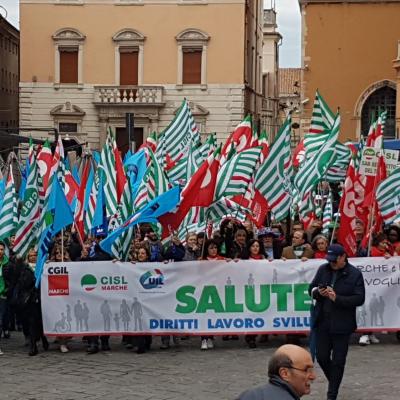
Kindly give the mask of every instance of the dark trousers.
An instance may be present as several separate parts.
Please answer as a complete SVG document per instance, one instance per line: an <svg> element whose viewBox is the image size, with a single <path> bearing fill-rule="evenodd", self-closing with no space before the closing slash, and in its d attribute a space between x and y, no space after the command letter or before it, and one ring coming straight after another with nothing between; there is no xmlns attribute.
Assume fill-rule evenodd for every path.
<svg viewBox="0 0 400 400"><path fill-rule="evenodd" d="M316 340L316 354L317 360L323 371L329 383L327 396L329 400L335 400L337 397L339 389L343 376L349 343L350 334L332 334L328 331L324 329L317 329Z"/></svg>
<svg viewBox="0 0 400 400"><path fill-rule="evenodd" d="M7 306L6 299L0 298L0 339L1 337L1 333L2 333L4 317L6 313Z"/></svg>

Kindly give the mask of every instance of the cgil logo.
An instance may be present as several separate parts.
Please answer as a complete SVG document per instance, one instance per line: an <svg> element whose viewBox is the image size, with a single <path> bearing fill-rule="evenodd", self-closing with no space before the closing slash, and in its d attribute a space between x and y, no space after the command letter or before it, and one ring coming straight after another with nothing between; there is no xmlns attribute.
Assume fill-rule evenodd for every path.
<svg viewBox="0 0 400 400"><path fill-rule="evenodd" d="M163 274L161 270L157 269L154 269L154 271L148 271L141 276L139 282L140 280L140 283L144 289L150 289L161 288L164 284L165 279Z"/></svg>
<svg viewBox="0 0 400 400"><path fill-rule="evenodd" d="M97 280L95 276L90 274L86 274L88 275L84 275L81 279L81 286L84 290L88 292L92 291L96 288L97 282Z"/></svg>
<svg viewBox="0 0 400 400"><path fill-rule="evenodd" d="M66 266L50 266L47 271L48 273L48 296L65 296L69 295L69 275L68 270Z"/></svg>

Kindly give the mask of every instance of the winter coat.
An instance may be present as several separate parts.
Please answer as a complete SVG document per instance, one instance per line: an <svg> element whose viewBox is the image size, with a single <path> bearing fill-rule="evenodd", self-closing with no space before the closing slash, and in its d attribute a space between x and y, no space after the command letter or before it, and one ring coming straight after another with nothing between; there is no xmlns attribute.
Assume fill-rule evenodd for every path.
<svg viewBox="0 0 400 400"><path fill-rule="evenodd" d="M314 278L309 287L309 294L317 301L313 312L314 322L316 329L320 323L328 317L329 319L329 332L333 334L350 334L356 330L356 308L364 304L365 298L365 289L363 276L360 270L359 270L347 262L343 268L337 271L337 276L335 282L333 283L334 272L329 263L325 263L320 266ZM331 286L336 294L336 300L334 301L320 295L317 288L319 284Z"/></svg>

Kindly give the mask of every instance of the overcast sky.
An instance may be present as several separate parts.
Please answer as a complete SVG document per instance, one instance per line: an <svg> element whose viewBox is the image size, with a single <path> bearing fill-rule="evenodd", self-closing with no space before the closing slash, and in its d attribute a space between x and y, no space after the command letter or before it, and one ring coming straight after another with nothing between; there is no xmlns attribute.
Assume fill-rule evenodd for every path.
<svg viewBox="0 0 400 400"><path fill-rule="evenodd" d="M278 31L283 35L283 42L280 48L280 67L300 67L300 14L298 0L264 0L264 4L265 8L270 8L271 4L276 3L277 16L278 20ZM18 6L18 0L0 0L0 5L7 9L8 13L8 19L13 25L17 26L19 25ZM4 10L0 8L0 12L4 17Z"/></svg>

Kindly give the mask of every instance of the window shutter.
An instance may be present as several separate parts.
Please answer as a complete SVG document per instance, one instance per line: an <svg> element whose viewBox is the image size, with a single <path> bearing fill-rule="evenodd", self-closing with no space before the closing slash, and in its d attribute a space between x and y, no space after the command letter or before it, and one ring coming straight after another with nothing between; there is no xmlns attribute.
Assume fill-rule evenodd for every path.
<svg viewBox="0 0 400 400"><path fill-rule="evenodd" d="M68 51L64 50L60 50L60 83L78 83L78 50Z"/></svg>
<svg viewBox="0 0 400 400"><path fill-rule="evenodd" d="M138 51L132 51L130 52L120 52L120 85L124 86L127 85L138 85Z"/></svg>
<svg viewBox="0 0 400 400"><path fill-rule="evenodd" d="M201 84L201 68L202 50L184 50L183 55L183 75L182 80L183 84Z"/></svg>

